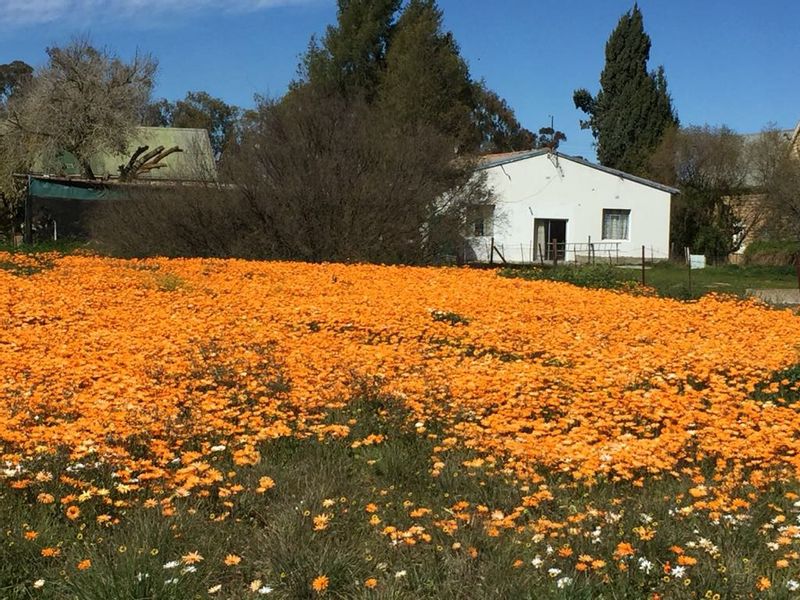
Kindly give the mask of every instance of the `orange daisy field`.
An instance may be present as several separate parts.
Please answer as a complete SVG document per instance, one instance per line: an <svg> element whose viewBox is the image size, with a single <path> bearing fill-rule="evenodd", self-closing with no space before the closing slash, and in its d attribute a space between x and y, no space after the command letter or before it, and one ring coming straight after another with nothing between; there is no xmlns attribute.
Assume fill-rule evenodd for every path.
<svg viewBox="0 0 800 600"><path fill-rule="evenodd" d="M434 481L451 469L510 480L521 495L515 506L498 507L472 501L448 518L439 507L408 507L414 519L436 519L419 533L378 520L377 530L387 541L425 543L432 529L451 535L464 521L480 518L489 537L506 530L558 538L571 524L547 519L539 512L560 493L554 482L589 493L598 486L623 486L630 491L672 478L690 482L680 497L663 501L681 514L702 513L710 522L746 513L762 494L781 488L790 501L800 468L800 415L790 398L800 383L778 374L800 363L800 318L793 312L711 295L691 304L627 293L581 289L565 284L504 279L492 272L461 269L203 260L120 260L90 256L0 256L0 414L0 484L38 504L50 504L69 521L82 521L86 499L103 497L112 523L120 519L110 508L152 506L168 519L187 498L223 498L233 512L237 495L275 493L282 481L270 479L270 457L264 445L283 439L346 442L350 452L372 452L388 435L377 431L356 435L358 417L331 419L365 394L390 399L404 410L409 432L431 444L426 476ZM613 543L613 555L583 559L568 546L557 556L582 572L635 561L649 536L646 522ZM308 516L315 535L326 535L337 511L319 506ZM39 498L52 478L73 489L72 497ZM319 575L308 583L308 594L326 593L329 578ZM64 462L60 471L43 471L37 465L55 456ZM92 479L99 468L112 472L113 483ZM243 484L247 471L258 471L261 483ZM96 564L85 557L79 568L89 574ZM672 552L672 565L693 566ZM370 504L363 516L368 520L378 509ZM363 589L380 589L378 576Z"/></svg>

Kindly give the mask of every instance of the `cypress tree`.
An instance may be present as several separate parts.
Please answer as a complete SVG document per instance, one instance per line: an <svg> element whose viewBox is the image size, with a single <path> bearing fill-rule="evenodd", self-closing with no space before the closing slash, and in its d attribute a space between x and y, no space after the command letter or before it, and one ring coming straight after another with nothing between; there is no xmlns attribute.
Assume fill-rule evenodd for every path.
<svg viewBox="0 0 800 600"><path fill-rule="evenodd" d="M644 174L648 160L657 147L665 131L678 123L668 92L663 66L650 73L647 69L651 45L651 39L644 30L642 14L637 4L633 9L621 17L617 26L609 38L605 50L606 62L600 78L601 89L595 98L585 89L576 90L573 97L575 105L590 117L581 123L582 128L590 128L596 140L597 154L600 164L636 174Z"/></svg>
<svg viewBox="0 0 800 600"><path fill-rule="evenodd" d="M386 59L387 66L380 89L380 101L383 108L389 112L392 118L403 124L429 126L453 139L463 148L472 137L472 88L468 67L460 55L458 46L451 33L443 31L442 22L444 16L434 0L411 0L400 17Z"/></svg>
<svg viewBox="0 0 800 600"><path fill-rule="evenodd" d="M394 26L395 16L401 5L401 0L338 0L337 23L328 27L321 44L313 37L300 66L300 81L295 83L295 87L305 84L315 85L327 90L345 95L359 95L370 101L375 98Z"/></svg>

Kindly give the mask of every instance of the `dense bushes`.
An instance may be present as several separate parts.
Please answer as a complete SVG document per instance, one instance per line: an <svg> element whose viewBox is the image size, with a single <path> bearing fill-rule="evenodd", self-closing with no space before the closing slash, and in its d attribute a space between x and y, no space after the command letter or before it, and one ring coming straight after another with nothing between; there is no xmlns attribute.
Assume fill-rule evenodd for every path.
<svg viewBox="0 0 800 600"><path fill-rule="evenodd" d="M767 265L772 266L793 265L800 254L800 242L796 241L766 240L757 240L748 245L744 252L745 264L754 265Z"/></svg>

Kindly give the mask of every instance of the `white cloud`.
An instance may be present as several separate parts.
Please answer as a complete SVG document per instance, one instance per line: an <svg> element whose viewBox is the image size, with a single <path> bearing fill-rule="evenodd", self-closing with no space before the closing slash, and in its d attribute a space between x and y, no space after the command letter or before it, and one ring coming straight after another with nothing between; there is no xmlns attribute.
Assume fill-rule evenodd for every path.
<svg viewBox="0 0 800 600"><path fill-rule="evenodd" d="M0 25L8 25L21 26L53 22L66 21L72 24L81 24L85 25L138 17L142 20L153 19L171 14L206 13L213 12L224 13L261 10L280 6L308 4L315 0L0 0Z"/></svg>

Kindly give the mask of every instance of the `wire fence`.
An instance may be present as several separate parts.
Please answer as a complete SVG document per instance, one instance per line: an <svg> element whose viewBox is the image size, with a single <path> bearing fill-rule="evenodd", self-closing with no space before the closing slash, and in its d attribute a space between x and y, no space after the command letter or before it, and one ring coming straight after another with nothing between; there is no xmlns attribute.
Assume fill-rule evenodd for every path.
<svg viewBox="0 0 800 600"><path fill-rule="evenodd" d="M476 262L494 264L525 264L556 265L560 263L581 264L595 264L600 263L621 264L626 258L620 252L622 242L589 242L575 243L552 241L545 244L532 242L527 243L497 243L493 237L488 239L470 243L465 253L466 262Z"/></svg>

